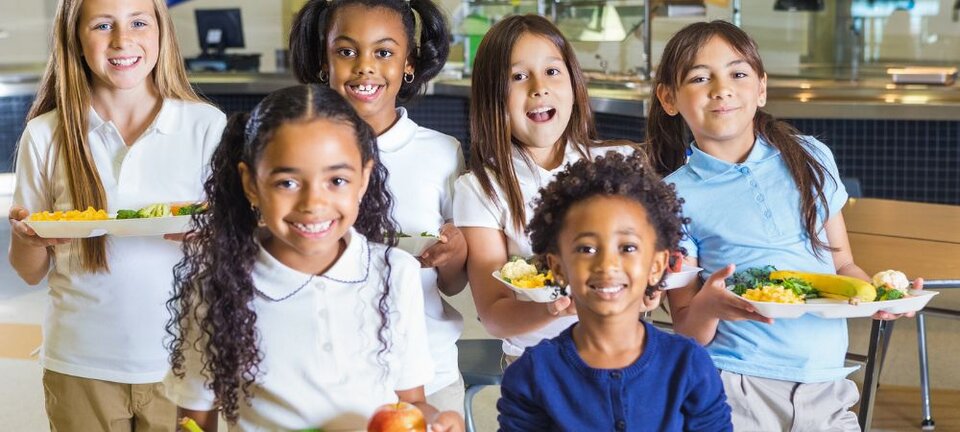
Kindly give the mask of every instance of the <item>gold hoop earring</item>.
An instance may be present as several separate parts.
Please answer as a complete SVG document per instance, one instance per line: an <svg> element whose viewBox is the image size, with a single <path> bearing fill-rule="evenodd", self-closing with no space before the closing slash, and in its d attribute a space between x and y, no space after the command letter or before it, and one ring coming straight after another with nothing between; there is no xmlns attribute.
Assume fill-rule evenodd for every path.
<svg viewBox="0 0 960 432"><path fill-rule="evenodd" d="M411 73L410 74L404 73L403 77L403 81L408 84L410 84L414 81L415 77L415 74Z"/></svg>
<svg viewBox="0 0 960 432"><path fill-rule="evenodd" d="M323 70L321 70L318 74L318 78L321 84L327 84L329 80L329 76L327 72Z"/></svg>

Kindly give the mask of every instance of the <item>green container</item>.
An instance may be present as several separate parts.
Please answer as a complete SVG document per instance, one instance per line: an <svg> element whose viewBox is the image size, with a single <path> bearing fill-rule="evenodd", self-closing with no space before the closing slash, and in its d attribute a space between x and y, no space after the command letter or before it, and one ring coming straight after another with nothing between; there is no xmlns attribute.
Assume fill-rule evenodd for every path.
<svg viewBox="0 0 960 432"><path fill-rule="evenodd" d="M491 26L491 19L480 15L472 14L466 17L461 27L464 35L464 64L465 72L469 73L472 69L473 63L476 56L477 49L484 36Z"/></svg>

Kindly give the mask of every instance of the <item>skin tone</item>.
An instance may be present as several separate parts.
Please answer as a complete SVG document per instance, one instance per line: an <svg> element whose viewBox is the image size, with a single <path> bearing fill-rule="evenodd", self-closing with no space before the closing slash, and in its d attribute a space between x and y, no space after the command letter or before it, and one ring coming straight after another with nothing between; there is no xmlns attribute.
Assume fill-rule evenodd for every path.
<svg viewBox="0 0 960 432"><path fill-rule="evenodd" d="M766 76L760 76L732 46L720 37L713 37L700 49L689 72L681 79L679 88L673 89L658 85L657 96L668 115L680 115L689 127L699 148L714 157L732 163L740 163L747 159L756 139L753 118L758 108L766 104ZM753 320L770 324L773 320L759 315L749 302L727 290L724 280L735 272L735 266L731 264L713 274L701 285L697 279L690 286L667 292L675 331L695 338L702 346L711 343L720 320ZM854 263L842 214L838 212L826 221L825 230L828 243L837 250L831 253L837 274L855 277L869 281L869 276ZM878 311L874 319L895 319L901 316ZM697 257L687 257L684 262L697 267ZM918 289L922 287L922 280L918 279L913 285Z"/></svg>
<svg viewBox="0 0 960 432"><path fill-rule="evenodd" d="M354 131L349 124L325 119L288 123L279 126L253 171L244 162L239 164L245 194L250 203L260 209L264 226L269 234L261 240L265 249L281 263L302 273L321 274L327 271L344 252L349 228L356 221L360 202L368 186L373 160L363 163ZM426 402L422 386L396 392L399 400L416 405L428 419L433 419L432 429L440 431L463 431L463 419L455 412L439 412ZM205 430L217 430L217 411L193 411L180 408L179 415L191 416Z"/></svg>
<svg viewBox="0 0 960 432"><path fill-rule="evenodd" d="M153 3L149 0L84 0L76 28L84 61L91 74L91 105L102 119L113 123L128 146L133 144L149 126L159 112L162 104L152 76L160 50L159 27ZM13 205L8 215L12 228L10 259L11 265L25 282L31 285L38 284L49 271L50 257L49 246L68 243L70 239L44 239L36 235L35 231L22 222L33 210Z"/></svg>
<svg viewBox="0 0 960 432"><path fill-rule="evenodd" d="M329 85L346 99L379 136L390 129L398 119L396 111L397 96L403 81L403 75L415 73L410 57L410 42L405 36L404 24L396 11L382 7L369 8L363 5L350 5L338 11L331 25L327 38L326 57L329 64L323 68L329 71ZM424 268L438 268L438 286L445 295L452 296L458 294L466 285L465 265L467 252L465 241L461 232L450 220L439 228L439 242L425 251L418 258Z"/></svg>
<svg viewBox="0 0 960 432"><path fill-rule="evenodd" d="M563 161L563 133L567 126L573 109L573 90L569 71L566 67L562 53L550 40L538 35L525 33L518 39L511 52L507 103L511 134L515 141L521 143L536 164L546 169L555 169ZM506 235L503 230L477 227L463 227L462 231L469 251L467 258L467 274L480 321L491 335L498 338L507 338L529 333L540 329L562 316L576 315L576 308L570 297L562 297L551 303L539 303L519 301L510 290L491 276L509 259Z"/></svg>
<svg viewBox="0 0 960 432"><path fill-rule="evenodd" d="M620 369L633 364L641 355L645 347L645 327L638 319L644 312L656 309L660 300L659 290L650 298L645 293L647 286L658 283L667 267L668 251L656 249L657 236L642 205L625 197L599 195L572 205L564 217L563 224L557 238L558 252L546 255L555 275L569 284L571 293L578 306L579 323L574 327L572 335L580 357L591 367L602 369Z"/></svg>

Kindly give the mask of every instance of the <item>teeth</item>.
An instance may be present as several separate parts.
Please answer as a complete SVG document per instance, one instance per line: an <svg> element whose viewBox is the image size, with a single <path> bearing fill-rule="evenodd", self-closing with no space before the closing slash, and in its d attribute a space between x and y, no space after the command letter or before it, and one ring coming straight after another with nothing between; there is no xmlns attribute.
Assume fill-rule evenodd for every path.
<svg viewBox="0 0 960 432"><path fill-rule="evenodd" d="M549 107L543 107L532 110L528 113L533 114L535 114L544 113L549 111L553 108Z"/></svg>
<svg viewBox="0 0 960 432"><path fill-rule="evenodd" d="M616 286L614 287L601 287L595 288L595 290L603 294L613 294L618 292L622 290L624 286Z"/></svg>
<svg viewBox="0 0 960 432"><path fill-rule="evenodd" d="M362 95L372 95L378 90L380 86L376 85L369 84L367 85L362 85L352 86L354 90L358 93Z"/></svg>
<svg viewBox="0 0 960 432"><path fill-rule="evenodd" d="M310 224L292 223L296 228L304 232L311 233L316 233L328 230L332 223L333 220L318 224Z"/></svg>
<svg viewBox="0 0 960 432"><path fill-rule="evenodd" d="M137 57L133 57L131 58L115 59L111 59L109 60L111 64L118 66L129 66L135 63L138 59Z"/></svg>

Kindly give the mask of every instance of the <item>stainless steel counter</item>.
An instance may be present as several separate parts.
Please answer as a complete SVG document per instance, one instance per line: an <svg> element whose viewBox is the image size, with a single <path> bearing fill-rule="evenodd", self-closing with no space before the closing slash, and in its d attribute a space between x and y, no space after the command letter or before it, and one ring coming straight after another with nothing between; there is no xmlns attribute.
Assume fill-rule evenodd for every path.
<svg viewBox="0 0 960 432"><path fill-rule="evenodd" d="M885 80L842 81L785 79L771 79L768 88L768 103L766 109L777 117L796 119L885 119L908 120L960 120L960 86L895 85ZM288 74L218 73L198 73L190 75L190 79L203 93L227 95L264 94L280 88L297 84L296 80ZM595 112L637 117L645 116L649 99L649 87L641 82L630 89L618 83L593 83L590 88L591 104ZM0 67L0 97L33 95L40 75L37 69ZM439 79L434 81L428 93L432 94L465 97L469 97L469 79Z"/></svg>

